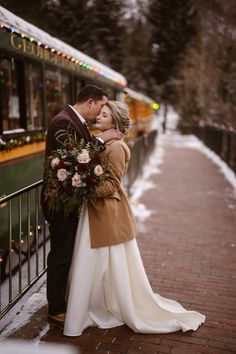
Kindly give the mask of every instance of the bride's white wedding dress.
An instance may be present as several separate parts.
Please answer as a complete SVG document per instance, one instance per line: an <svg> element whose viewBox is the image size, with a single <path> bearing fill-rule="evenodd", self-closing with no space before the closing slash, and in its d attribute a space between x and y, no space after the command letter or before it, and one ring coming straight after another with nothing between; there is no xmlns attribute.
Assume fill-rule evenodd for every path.
<svg viewBox="0 0 236 354"><path fill-rule="evenodd" d="M125 324L131 328L134 332L145 333L166 333L178 331L196 330L205 320L205 316L195 311L188 311L181 306L178 302L164 298L158 294L154 294L147 278L140 255L136 240L134 239L118 245L93 249L90 248L90 234L89 229L88 210L84 205L80 218L77 231L73 257L70 273L68 288L68 305L65 322L64 331L64 335L71 336L77 336L81 335L84 329L90 326L97 326L100 328L111 328Z"/></svg>

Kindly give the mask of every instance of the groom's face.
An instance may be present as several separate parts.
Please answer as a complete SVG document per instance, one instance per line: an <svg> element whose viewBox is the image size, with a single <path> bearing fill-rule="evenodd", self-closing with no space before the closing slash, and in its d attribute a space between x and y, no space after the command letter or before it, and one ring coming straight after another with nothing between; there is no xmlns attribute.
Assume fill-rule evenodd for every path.
<svg viewBox="0 0 236 354"><path fill-rule="evenodd" d="M108 100L109 99L105 96L103 96L101 100L96 100L91 99L89 103L89 110L87 119L91 121L94 121L98 115L99 115L102 108L106 103Z"/></svg>

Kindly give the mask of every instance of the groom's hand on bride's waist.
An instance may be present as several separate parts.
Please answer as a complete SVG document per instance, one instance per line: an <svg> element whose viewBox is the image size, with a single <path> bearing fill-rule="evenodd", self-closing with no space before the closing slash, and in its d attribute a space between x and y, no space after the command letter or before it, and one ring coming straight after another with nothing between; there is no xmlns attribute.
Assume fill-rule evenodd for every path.
<svg viewBox="0 0 236 354"><path fill-rule="evenodd" d="M101 141L105 143L108 141L116 139L117 140L118 140L122 139L123 135L122 133L115 129L109 129L102 133L97 136L97 138Z"/></svg>

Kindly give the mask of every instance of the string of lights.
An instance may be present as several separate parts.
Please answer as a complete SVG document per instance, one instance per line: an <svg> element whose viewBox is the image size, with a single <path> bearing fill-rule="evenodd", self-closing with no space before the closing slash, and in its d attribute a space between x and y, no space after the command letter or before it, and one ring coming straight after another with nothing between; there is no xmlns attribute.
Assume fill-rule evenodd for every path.
<svg viewBox="0 0 236 354"><path fill-rule="evenodd" d="M100 76L104 78L112 81L119 86L123 88L127 86L127 82L124 76L118 73L112 69L104 65L93 59L76 49L70 46L56 38L51 36L47 33L25 21L16 16L0 6L0 29L3 30L8 31L12 34L16 34L22 39L29 41L29 43L33 44L52 54L50 55L56 56L65 61L70 63L74 66L77 66L80 70L89 72ZM28 32L25 32L22 28L28 29ZM35 33L37 36L36 38Z"/></svg>

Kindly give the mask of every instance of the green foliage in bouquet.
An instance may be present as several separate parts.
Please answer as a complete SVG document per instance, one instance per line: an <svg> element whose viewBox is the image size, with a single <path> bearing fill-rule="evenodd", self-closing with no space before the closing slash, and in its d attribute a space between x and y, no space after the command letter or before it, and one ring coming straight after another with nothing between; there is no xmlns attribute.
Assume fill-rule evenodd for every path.
<svg viewBox="0 0 236 354"><path fill-rule="evenodd" d="M108 175L108 159L101 148L101 144L97 141L91 141L86 143L83 139L78 140L75 134L63 130L58 133L57 139L61 147L52 153L47 160L44 179L46 179L46 186L44 192L44 200L47 204L50 211L53 213L60 210L64 210L64 215L67 216L72 212L76 210L79 214L81 210L84 200L91 202L96 208L96 201L98 197L96 192L96 188L104 185L106 179Z"/></svg>

